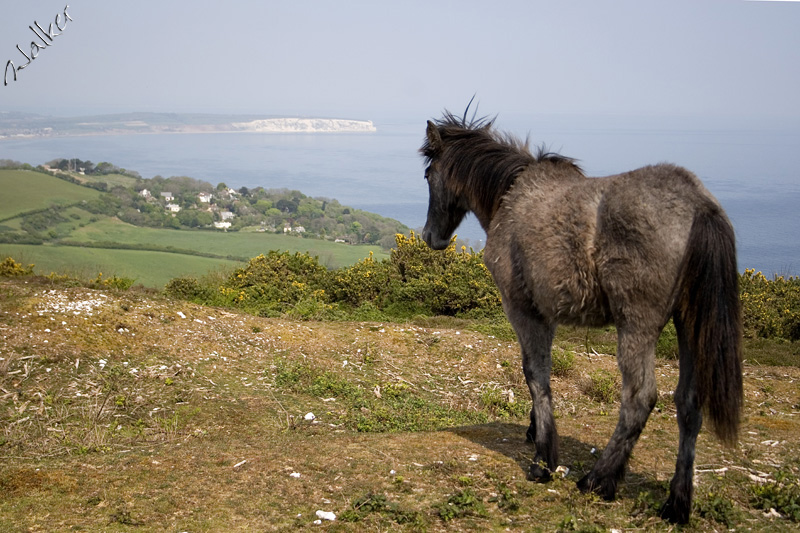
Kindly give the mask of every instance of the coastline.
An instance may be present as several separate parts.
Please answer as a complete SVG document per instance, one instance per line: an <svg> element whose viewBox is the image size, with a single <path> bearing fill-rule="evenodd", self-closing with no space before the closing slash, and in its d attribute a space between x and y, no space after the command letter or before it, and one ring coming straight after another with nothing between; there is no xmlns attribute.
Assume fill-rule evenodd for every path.
<svg viewBox="0 0 800 533"><path fill-rule="evenodd" d="M257 118L249 116L151 114L135 114L86 117L62 118L33 115L20 118L7 118L0 114L0 141L9 140L42 139L108 135L235 133L288 134L376 133L377 129L371 120L295 117L279 117Z"/></svg>

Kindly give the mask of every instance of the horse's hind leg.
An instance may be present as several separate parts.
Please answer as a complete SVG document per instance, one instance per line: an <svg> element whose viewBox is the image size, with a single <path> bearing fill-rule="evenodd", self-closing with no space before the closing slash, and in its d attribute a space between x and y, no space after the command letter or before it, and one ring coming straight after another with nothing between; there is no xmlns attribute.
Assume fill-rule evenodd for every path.
<svg viewBox="0 0 800 533"><path fill-rule="evenodd" d="M678 335L680 359L679 381L674 395L677 411L677 417L679 428L679 448L675 473L670 485L670 491L669 496L661 511L662 518L678 523L687 523L691 512L693 489L693 471L696 439L702 424L702 415L697 399L694 371L694 362L691 354L687 346L682 322L676 317L674 321Z"/></svg>
<svg viewBox="0 0 800 533"><path fill-rule="evenodd" d="M521 348L524 375L532 397L531 422L526 434L528 440L535 444L536 453L528 475L529 480L542 482L549 481L558 463L558 437L553 415L550 383L551 347L556 327L524 313L510 312L508 316L516 332Z"/></svg>
<svg viewBox="0 0 800 533"><path fill-rule="evenodd" d="M607 500L611 500L615 497L617 482L623 477L627 461L657 399L657 390L654 372L655 346L657 338L650 333L644 333L643 329L632 332L621 329L618 335L618 365L622 374L622 397L618 424L607 446L591 471L578 482L578 488L583 492L594 491Z"/></svg>

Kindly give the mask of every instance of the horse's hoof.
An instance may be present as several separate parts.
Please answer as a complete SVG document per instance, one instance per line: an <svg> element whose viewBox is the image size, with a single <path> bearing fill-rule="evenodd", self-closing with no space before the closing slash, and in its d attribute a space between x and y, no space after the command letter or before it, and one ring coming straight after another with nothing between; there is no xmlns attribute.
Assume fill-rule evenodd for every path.
<svg viewBox="0 0 800 533"><path fill-rule="evenodd" d="M578 481L577 488L583 493L594 492L607 501L612 501L615 499L616 487L616 482L612 479L605 478L600 480L591 478L591 473L586 475Z"/></svg>
<svg viewBox="0 0 800 533"><path fill-rule="evenodd" d="M530 467L528 478L529 481L534 481L540 483L545 483L550 481L552 476L550 471L548 468L544 467L537 463L533 463Z"/></svg>
<svg viewBox="0 0 800 533"><path fill-rule="evenodd" d="M669 498L662 507L660 511L660 517L664 520L677 524L687 524L689 521L691 510L691 505L684 505L674 502L672 498Z"/></svg>

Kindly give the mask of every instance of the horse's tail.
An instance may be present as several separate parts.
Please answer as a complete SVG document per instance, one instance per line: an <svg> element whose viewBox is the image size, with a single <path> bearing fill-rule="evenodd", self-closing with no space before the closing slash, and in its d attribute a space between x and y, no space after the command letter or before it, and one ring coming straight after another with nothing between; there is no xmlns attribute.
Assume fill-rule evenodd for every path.
<svg viewBox="0 0 800 533"><path fill-rule="evenodd" d="M723 442L733 444L737 438L743 399L741 351L742 326L734 231L731 224L718 205L709 203L701 207L696 214L690 231L687 248L681 271L676 313L682 323L690 356L694 363L694 375L698 406L708 415L715 433ZM681 364L691 364L689 360Z"/></svg>

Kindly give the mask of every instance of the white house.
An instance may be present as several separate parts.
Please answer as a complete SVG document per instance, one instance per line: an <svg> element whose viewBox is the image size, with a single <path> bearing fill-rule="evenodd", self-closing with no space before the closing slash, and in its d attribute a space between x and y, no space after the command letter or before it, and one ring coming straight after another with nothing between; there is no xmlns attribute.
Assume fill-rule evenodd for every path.
<svg viewBox="0 0 800 533"><path fill-rule="evenodd" d="M221 222L214 222L214 227L218 229L224 229L226 230L231 227L231 223L227 221L223 221Z"/></svg>
<svg viewBox="0 0 800 533"><path fill-rule="evenodd" d="M139 194L144 198L147 199L151 198L151 192L147 189L142 189Z"/></svg>
<svg viewBox="0 0 800 533"><path fill-rule="evenodd" d="M174 195L170 192L163 192L159 194L163 200L167 202L170 202L174 200Z"/></svg>
<svg viewBox="0 0 800 533"><path fill-rule="evenodd" d="M177 213L181 211L181 207L179 205L171 203L166 204L166 209L172 213Z"/></svg>
<svg viewBox="0 0 800 533"><path fill-rule="evenodd" d="M222 211L221 213L220 211L220 216L223 221L231 220L231 219L235 218L235 214L229 211Z"/></svg>
<svg viewBox="0 0 800 533"><path fill-rule="evenodd" d="M288 223L284 225L284 233L305 233L306 231L304 227L302 226L297 226L293 227L289 224Z"/></svg>
<svg viewBox="0 0 800 533"><path fill-rule="evenodd" d="M210 202L212 198L212 194L208 193L199 193L197 196L198 200L203 203L210 203Z"/></svg>

